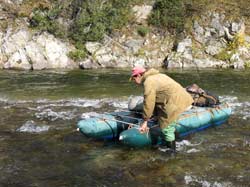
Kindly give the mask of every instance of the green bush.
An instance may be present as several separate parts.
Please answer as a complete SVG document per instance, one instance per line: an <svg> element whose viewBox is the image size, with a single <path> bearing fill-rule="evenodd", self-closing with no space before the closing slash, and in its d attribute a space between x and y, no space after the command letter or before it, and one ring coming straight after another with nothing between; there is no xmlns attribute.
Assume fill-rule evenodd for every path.
<svg viewBox="0 0 250 187"><path fill-rule="evenodd" d="M72 60L77 61L84 60L87 56L87 54L85 50L75 49L77 50L71 51L70 51L68 55Z"/></svg>
<svg viewBox="0 0 250 187"><path fill-rule="evenodd" d="M73 24L71 29L70 36L74 41L79 42L85 43L87 41L99 41L104 38L104 34L109 34L127 24L132 16L131 7L130 7L132 0L120 1L122 0L109 0L105 1L99 0L90 0L82 1L81 3L77 0L73 1L74 8L74 12L76 12L75 16L75 20Z"/></svg>
<svg viewBox="0 0 250 187"><path fill-rule="evenodd" d="M244 65L246 69L247 68L250 68L250 61L246 61Z"/></svg>
<svg viewBox="0 0 250 187"><path fill-rule="evenodd" d="M245 39L245 35L243 34L238 34L236 35L235 35L233 40L227 44L227 47L223 49L220 53L215 56L216 58L220 60L227 61L228 61L228 63L231 58L233 54L235 54L240 46L246 46Z"/></svg>
<svg viewBox="0 0 250 187"><path fill-rule="evenodd" d="M166 28L173 33L178 32L176 33L182 32L184 28L185 14L185 8L184 4L182 0L156 0L155 4L154 4L152 12L148 19L149 24L151 24L157 27L164 28Z"/></svg>
<svg viewBox="0 0 250 187"><path fill-rule="evenodd" d="M215 55L215 58L223 61L230 62L230 60L233 54L233 52L229 51L226 50L228 49L223 49L221 52Z"/></svg>
<svg viewBox="0 0 250 187"><path fill-rule="evenodd" d="M61 38L65 37L65 31L64 27L54 20L57 18L57 17L60 11L60 8L53 8L50 10L46 8L47 9L36 9L33 11L33 15L31 19L30 20L30 26L37 29L41 31L46 31L56 36L57 37Z"/></svg>
<svg viewBox="0 0 250 187"><path fill-rule="evenodd" d="M150 31L150 29L148 27L144 26L139 26L137 29L138 34L143 37L145 37Z"/></svg>

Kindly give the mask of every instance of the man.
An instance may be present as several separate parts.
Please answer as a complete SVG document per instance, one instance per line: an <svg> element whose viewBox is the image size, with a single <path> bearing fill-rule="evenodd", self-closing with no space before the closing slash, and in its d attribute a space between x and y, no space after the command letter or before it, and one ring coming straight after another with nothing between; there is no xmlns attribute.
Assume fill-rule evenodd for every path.
<svg viewBox="0 0 250 187"><path fill-rule="evenodd" d="M161 148L168 148L164 150L166 151L175 152L176 147L175 144L175 122L178 116L192 105L193 101L191 96L181 85L171 78L164 74L160 73L156 69L151 69L147 70L141 67L135 67L132 71L131 79L137 84L140 85L142 84L144 89L143 116L144 120L139 129L141 133L146 132L148 128L147 125L148 121L152 116L154 112L156 112L163 137Z"/></svg>

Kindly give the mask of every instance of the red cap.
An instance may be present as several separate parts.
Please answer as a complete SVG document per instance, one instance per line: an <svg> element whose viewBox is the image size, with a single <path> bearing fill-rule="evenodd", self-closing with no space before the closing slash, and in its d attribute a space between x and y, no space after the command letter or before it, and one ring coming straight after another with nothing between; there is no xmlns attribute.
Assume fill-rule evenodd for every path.
<svg viewBox="0 0 250 187"><path fill-rule="evenodd" d="M132 73L131 77L133 77L143 73L147 70L142 67L135 67L132 69Z"/></svg>

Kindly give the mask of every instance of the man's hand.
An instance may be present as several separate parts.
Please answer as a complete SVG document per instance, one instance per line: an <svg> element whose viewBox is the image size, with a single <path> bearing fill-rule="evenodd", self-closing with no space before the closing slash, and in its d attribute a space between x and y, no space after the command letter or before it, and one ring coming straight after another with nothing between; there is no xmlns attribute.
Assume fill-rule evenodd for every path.
<svg viewBox="0 0 250 187"><path fill-rule="evenodd" d="M144 121L141 125L139 129L140 133L144 133L148 132L149 128L147 126L147 121Z"/></svg>

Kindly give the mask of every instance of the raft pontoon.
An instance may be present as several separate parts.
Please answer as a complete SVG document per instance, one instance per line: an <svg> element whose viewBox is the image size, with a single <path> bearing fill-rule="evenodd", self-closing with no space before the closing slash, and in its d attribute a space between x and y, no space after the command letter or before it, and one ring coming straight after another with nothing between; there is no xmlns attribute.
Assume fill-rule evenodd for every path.
<svg viewBox="0 0 250 187"><path fill-rule="evenodd" d="M133 146L149 146L160 142L159 134L160 130L159 126L156 121L153 120L149 121L148 125L150 129L149 133L141 134L138 129L143 120L142 120L140 112L132 111L120 111L118 112L106 113L98 115L93 116L89 118L80 120L77 125L80 132L86 136L97 139L118 139L122 143L126 145ZM175 125L177 137L181 138L195 132L200 131L212 126L218 126L226 122L231 114L231 109L228 104L221 104L213 108L209 107L197 107L193 106L190 110L184 112L178 117L176 125Z"/></svg>

